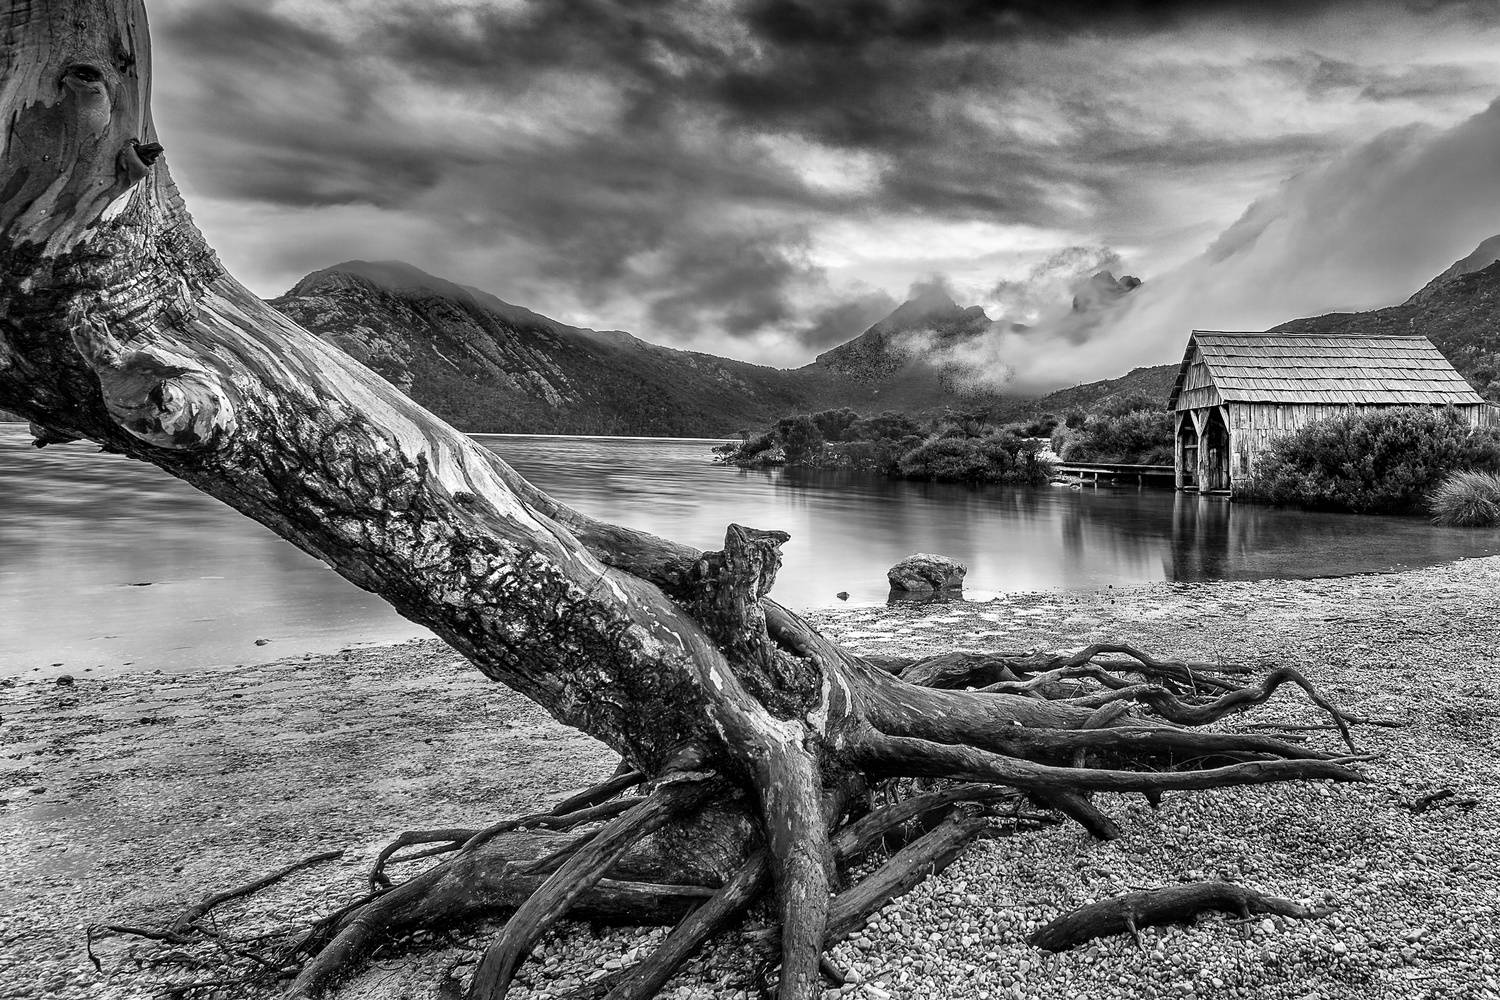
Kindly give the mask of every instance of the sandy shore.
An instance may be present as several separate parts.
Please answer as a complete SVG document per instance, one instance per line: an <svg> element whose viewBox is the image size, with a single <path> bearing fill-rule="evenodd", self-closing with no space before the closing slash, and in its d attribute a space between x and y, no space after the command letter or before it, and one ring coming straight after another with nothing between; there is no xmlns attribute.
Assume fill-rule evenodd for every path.
<svg viewBox="0 0 1500 1000"><path fill-rule="evenodd" d="M1103 800L1129 832L1121 842L1096 845L1074 829L1059 829L989 842L891 908L836 954L863 982L844 987L845 996L1102 997L1166 996L1321 997L1500 997L1500 671L1491 652L1500 622L1500 557L1392 575L1313 581L1161 585L1089 593L1021 595L994 602L818 612L820 626L868 651L1071 648L1093 639L1120 638L1175 656L1299 664L1351 711L1410 722L1405 728L1361 730L1378 783L1361 786L1247 789L1169 798L1158 813L1136 799ZM99 948L102 973L84 955L84 927L97 922L161 922L204 894L328 847L350 848L343 860L313 870L231 913L256 922L327 906L356 892L373 852L404 828L483 825L592 782L613 767L613 757L595 742L557 726L536 707L484 680L443 646L417 643L194 675L141 674L61 684L44 674L0 686L0 997L159 996L161 980L135 970L131 947L117 940ZM1223 874L1276 894L1341 906L1331 920L1286 926L1206 918L1193 927L1147 930L1145 951L1119 939L1061 956L1042 956L1024 944L1026 931L1062 908L1130 888ZM643 934L573 928L526 969L517 997L551 995L642 941ZM385 965L352 986L351 995L427 996L448 955ZM667 996L735 997L753 984L718 972L712 955L683 974ZM1402 803L1434 788L1451 787L1480 804L1413 815ZM1289 693L1254 718L1314 721Z"/></svg>

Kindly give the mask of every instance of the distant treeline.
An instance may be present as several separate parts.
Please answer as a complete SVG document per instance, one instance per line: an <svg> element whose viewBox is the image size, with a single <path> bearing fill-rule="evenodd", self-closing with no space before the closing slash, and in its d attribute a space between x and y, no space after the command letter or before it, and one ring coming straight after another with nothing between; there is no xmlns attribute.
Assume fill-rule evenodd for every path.
<svg viewBox="0 0 1500 1000"><path fill-rule="evenodd" d="M978 483L1046 483L1051 476L1051 464L1043 456L1043 439L1057 421L993 425L984 413L951 411L923 423L895 410L866 418L848 408L785 417L764 433L741 432L743 440L714 449L720 461L745 467L786 466L868 472L899 478Z"/></svg>
<svg viewBox="0 0 1500 1000"><path fill-rule="evenodd" d="M720 461L744 467L784 466L869 472L897 478L978 483L1046 483L1054 471L1047 447L1064 460L1159 464L1172 462L1172 424L1170 415L1144 395L1105 400L1097 412L1071 411L1063 416L1045 412L1019 421L995 422L986 411L948 411L938 418L922 421L892 410L866 418L848 407L786 417L764 432L741 431L742 441L714 449Z"/></svg>

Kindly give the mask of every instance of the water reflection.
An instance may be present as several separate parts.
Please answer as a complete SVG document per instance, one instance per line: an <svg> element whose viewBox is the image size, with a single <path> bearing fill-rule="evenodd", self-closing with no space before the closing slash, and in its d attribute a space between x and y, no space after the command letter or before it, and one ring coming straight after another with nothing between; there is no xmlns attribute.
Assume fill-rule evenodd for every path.
<svg viewBox="0 0 1500 1000"><path fill-rule="evenodd" d="M1328 575L1428 564L1500 551L1496 532L1436 528L1418 519L1349 517L1276 511L1156 490L976 489L958 485L897 482L847 474L776 470L748 471L710 465L704 441L486 436L479 438L544 489L596 516L706 548L718 547L729 522L790 532L775 594L792 607L836 605L841 591L860 604L887 600L886 568L915 551L937 552L966 561L974 590L1092 589L1147 581ZM21 425L0 425L0 675L63 662L65 669L176 668L251 661L362 642L390 642L421 631L257 524L145 464L102 453L83 443L36 451Z"/></svg>

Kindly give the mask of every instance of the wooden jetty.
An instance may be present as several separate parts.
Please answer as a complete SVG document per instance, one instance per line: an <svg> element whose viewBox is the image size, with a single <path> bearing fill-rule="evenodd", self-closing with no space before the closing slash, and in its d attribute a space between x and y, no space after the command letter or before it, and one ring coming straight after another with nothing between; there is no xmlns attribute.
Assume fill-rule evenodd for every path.
<svg viewBox="0 0 1500 1000"><path fill-rule="evenodd" d="M1134 483L1140 485L1157 485L1167 487L1175 487L1175 469L1173 465L1157 465L1091 462L1065 462L1057 463L1055 469L1058 474L1073 477L1099 485L1101 477L1113 483Z"/></svg>

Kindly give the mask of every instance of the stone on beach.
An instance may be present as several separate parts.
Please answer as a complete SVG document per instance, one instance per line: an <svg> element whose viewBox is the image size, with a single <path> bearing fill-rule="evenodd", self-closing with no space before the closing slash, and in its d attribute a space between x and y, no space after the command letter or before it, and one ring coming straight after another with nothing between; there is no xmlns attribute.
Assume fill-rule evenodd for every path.
<svg viewBox="0 0 1500 1000"><path fill-rule="evenodd" d="M966 565L946 556L918 552L902 560L888 570L887 577L892 589L907 592L925 592L962 589L967 569Z"/></svg>

